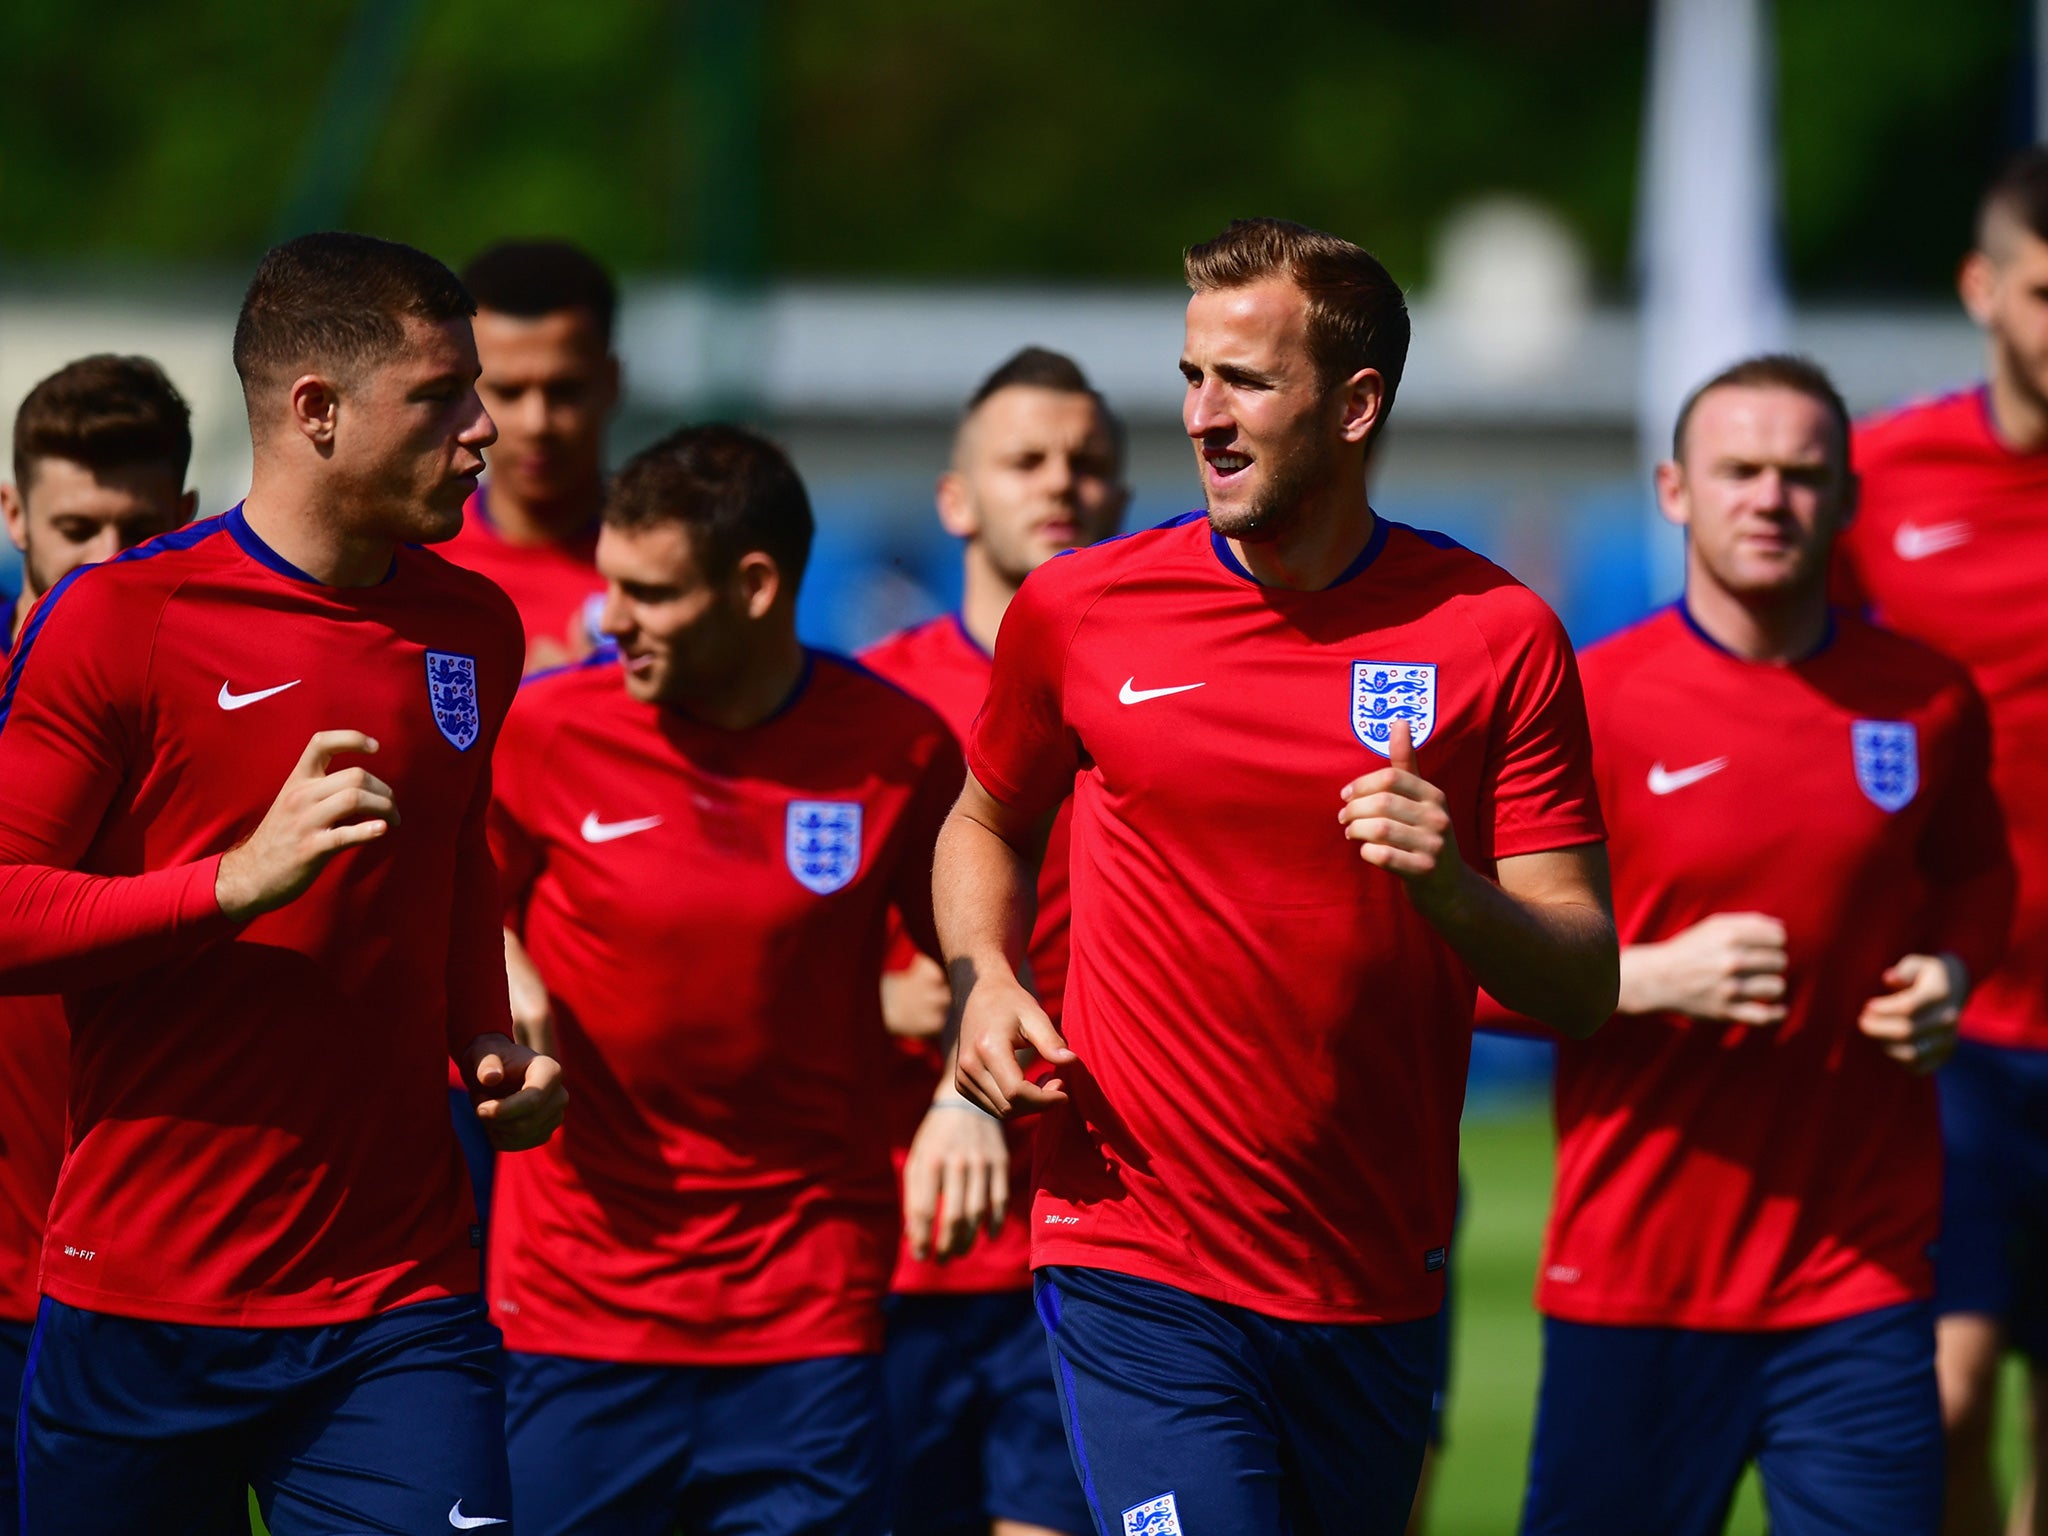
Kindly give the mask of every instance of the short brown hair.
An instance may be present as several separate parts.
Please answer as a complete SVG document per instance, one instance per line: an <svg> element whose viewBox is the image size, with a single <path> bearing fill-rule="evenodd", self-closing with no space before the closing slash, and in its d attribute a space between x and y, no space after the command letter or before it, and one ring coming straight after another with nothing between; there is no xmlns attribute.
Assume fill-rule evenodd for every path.
<svg viewBox="0 0 2048 1536"><path fill-rule="evenodd" d="M435 324L475 315L476 304L456 276L436 258L408 246L354 233L328 232L299 236L275 247L262 259L245 295L234 334L233 359L246 393L254 384L313 368L348 374L396 355L405 344L404 317L413 316Z"/></svg>
<svg viewBox="0 0 2048 1536"><path fill-rule="evenodd" d="M2005 215L2038 239L2048 240L2048 149L2033 146L2014 155L1988 187L1979 203L1975 235L1978 249L1987 249L1995 240L1998 215Z"/></svg>
<svg viewBox="0 0 2048 1536"><path fill-rule="evenodd" d="M157 363L145 357L98 354L75 361L39 382L26 396L16 414L13 435L13 468L16 484L26 491L41 460L60 457L97 471L158 463L173 471L182 489L193 447L189 407Z"/></svg>
<svg viewBox="0 0 2048 1536"><path fill-rule="evenodd" d="M985 377L967 401L962 423L998 392L1017 386L1089 397L1112 437L1119 470L1126 451L1126 430L1123 422L1070 355L1034 345L1021 348Z"/></svg>
<svg viewBox="0 0 2048 1536"><path fill-rule="evenodd" d="M1243 287L1276 275L1285 276L1306 295L1308 346L1327 380L1333 383L1367 367L1379 372L1386 388L1385 408L1390 408L1404 369L1411 329L1403 293L1385 267L1365 249L1333 235L1275 217L1234 220L1221 234L1184 252L1184 270L1189 286L1196 292Z"/></svg>
<svg viewBox="0 0 2048 1536"><path fill-rule="evenodd" d="M1816 362L1802 356L1776 353L1753 356L1729 366L1696 387L1681 406L1673 430L1672 457L1682 461L1690 419L1701 399L1720 388L1780 388L1804 394L1824 405L1834 422L1839 466L1847 470L1851 427L1848 409L1828 374Z"/></svg>
<svg viewBox="0 0 2048 1536"><path fill-rule="evenodd" d="M631 458L616 474L602 515L606 525L634 532L672 522L687 529L708 576L715 581L729 574L743 555L759 550L772 556L794 595L807 562L815 527L808 495L794 467L779 446L751 432L728 424L682 427Z"/></svg>
<svg viewBox="0 0 2048 1536"><path fill-rule="evenodd" d="M607 345L612 339L617 302L617 291L611 276L592 254L571 242L554 239L504 241L475 256L461 272L462 281L480 308L528 320L580 308L590 313Z"/></svg>

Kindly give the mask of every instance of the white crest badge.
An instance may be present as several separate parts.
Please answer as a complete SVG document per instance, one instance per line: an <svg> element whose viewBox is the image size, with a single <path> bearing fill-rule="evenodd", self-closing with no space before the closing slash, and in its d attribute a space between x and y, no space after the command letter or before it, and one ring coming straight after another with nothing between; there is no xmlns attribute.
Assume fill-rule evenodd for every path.
<svg viewBox="0 0 2048 1536"><path fill-rule="evenodd" d="M1412 744L1418 748L1431 736L1436 719L1437 665L1379 661L1356 661L1352 664L1351 721L1355 735L1367 747L1383 756L1389 756L1392 726L1399 719L1409 723Z"/></svg>
<svg viewBox="0 0 2048 1536"><path fill-rule="evenodd" d="M1123 1536L1182 1536L1183 1528L1178 1518L1177 1505L1174 1493L1168 1492L1125 1509L1122 1516Z"/></svg>
<svg viewBox="0 0 2048 1536"><path fill-rule="evenodd" d="M1920 787L1916 727L1908 722L1856 720L1852 724L1852 744L1855 775L1860 788L1871 801L1886 812L1896 812L1911 802Z"/></svg>
<svg viewBox="0 0 2048 1536"><path fill-rule="evenodd" d="M475 659L469 656L429 650L424 655L430 703L435 722L442 735L459 750L467 751L481 734Z"/></svg>
<svg viewBox="0 0 2048 1536"><path fill-rule="evenodd" d="M862 807L858 802L791 801L786 812L786 856L789 869L798 882L818 895L828 895L844 887L854 878L860 866L862 834Z"/></svg>

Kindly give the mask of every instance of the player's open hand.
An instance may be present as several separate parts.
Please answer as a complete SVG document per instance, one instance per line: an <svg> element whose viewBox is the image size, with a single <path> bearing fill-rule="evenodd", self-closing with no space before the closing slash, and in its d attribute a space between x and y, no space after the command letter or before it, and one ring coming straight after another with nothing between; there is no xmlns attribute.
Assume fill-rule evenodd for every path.
<svg viewBox="0 0 2048 1536"><path fill-rule="evenodd" d="M1760 1027L1776 1025L1786 1018L1787 935L1783 922L1762 912L1716 913L1662 942L1630 946L1623 952L1620 1009L1624 1013L1676 1013L1707 1022L1736 1023Z"/></svg>
<svg viewBox="0 0 2048 1536"><path fill-rule="evenodd" d="M1968 991L1967 971L1954 955L1906 955L1884 973L1883 982L1891 990L1866 1002L1857 1021L1861 1032L1880 1043L1886 1054L1918 1074L1931 1073L1948 1060L1956 1048L1958 1019Z"/></svg>
<svg viewBox="0 0 2048 1536"><path fill-rule="evenodd" d="M907 1038L932 1038L943 1032L951 1006L951 991L942 966L925 954L915 953L906 968L882 973L881 997L884 1026L891 1035Z"/></svg>
<svg viewBox="0 0 2048 1536"><path fill-rule="evenodd" d="M556 1033L550 997L545 982L516 934L508 927L504 933L510 1011L514 1026L514 1036L518 1043L543 1056L556 1058Z"/></svg>
<svg viewBox="0 0 2048 1536"><path fill-rule="evenodd" d="M1444 793L1421 777L1407 721L1394 723L1389 745L1389 766L1350 782L1341 792L1344 803L1338 817L1345 837L1359 844L1364 862L1401 876L1418 907L1427 912L1431 906L1452 900L1465 873Z"/></svg>
<svg viewBox="0 0 2048 1536"><path fill-rule="evenodd" d="M957 1257L967 1251L984 1225L991 1237L999 1232L1007 1215L1010 1171L1007 1141L999 1122L960 1095L942 1092L924 1116L908 1150L902 1178L904 1232L914 1259Z"/></svg>
<svg viewBox="0 0 2048 1536"><path fill-rule="evenodd" d="M281 907L301 896L336 853L383 837L399 820L391 787L359 766L329 772L330 761L339 754L373 755L379 743L360 731L336 730L315 733L256 831L222 858L216 874L216 898L224 915L241 921Z"/></svg>
<svg viewBox="0 0 2048 1536"><path fill-rule="evenodd" d="M526 1150L543 1144L561 1124L568 1101L559 1063L503 1034L479 1035L470 1045L462 1068L476 1111L494 1148L502 1152Z"/></svg>
<svg viewBox="0 0 2048 1536"><path fill-rule="evenodd" d="M1041 1111L1065 1099L1062 1080L1054 1076L1035 1084L1026 1077L1018 1052L1034 1048L1043 1059L1057 1066L1077 1059L1030 991L1008 971L976 977L970 963L956 961L955 988L965 990L966 998L960 1029L956 1083L963 1096L998 1118L1015 1118Z"/></svg>

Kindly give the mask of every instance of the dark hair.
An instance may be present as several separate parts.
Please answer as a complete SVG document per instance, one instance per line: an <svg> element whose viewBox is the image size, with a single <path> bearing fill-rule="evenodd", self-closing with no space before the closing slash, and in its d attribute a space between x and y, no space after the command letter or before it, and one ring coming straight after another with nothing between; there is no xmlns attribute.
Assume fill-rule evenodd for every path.
<svg viewBox="0 0 2048 1536"><path fill-rule="evenodd" d="M1700 401L1714 390L1731 387L1780 388L1804 394L1825 406L1835 424L1839 467L1847 470L1851 427L1848 409L1828 374L1813 360L1793 354L1762 354L1736 362L1694 388L1681 407L1673 430L1673 459L1682 459L1689 422Z"/></svg>
<svg viewBox="0 0 2048 1536"><path fill-rule="evenodd" d="M456 276L436 258L404 245L354 233L331 232L302 235L272 248L261 261L245 295L234 334L233 359L246 391L256 384L313 367L349 374L396 355L405 345L404 317L439 323L474 315L476 304Z"/></svg>
<svg viewBox="0 0 2048 1536"><path fill-rule="evenodd" d="M522 318L534 318L580 308L591 313L607 346L611 341L617 304L616 288L609 273L589 252L562 240L522 240L497 243L470 260L461 277L480 308Z"/></svg>
<svg viewBox="0 0 2048 1536"><path fill-rule="evenodd" d="M1094 404L1112 437L1117 464L1121 467L1126 445L1126 426L1075 361L1065 354L1034 345L1020 349L986 376L966 402L962 422L996 394L1011 387L1026 387L1087 396Z"/></svg>
<svg viewBox="0 0 2048 1536"><path fill-rule="evenodd" d="M1288 277L1306 296L1308 344L1327 381L1336 382L1366 367L1379 371L1386 387L1383 410L1390 409L1404 369L1411 331L1404 295L1385 267L1365 249L1336 236L1279 218L1234 220L1221 234L1184 252L1184 270L1189 286L1196 292L1244 287L1276 275Z"/></svg>
<svg viewBox="0 0 2048 1536"><path fill-rule="evenodd" d="M39 461L61 457L100 472L129 466L161 464L173 471L182 489L193 446L189 406L157 364L146 357L99 354L77 360L39 382L24 399L14 419L13 468L16 481L25 493Z"/></svg>
<svg viewBox="0 0 2048 1536"><path fill-rule="evenodd" d="M807 563L815 526L808 495L795 469L781 448L756 434L731 425L713 424L680 428L628 460L615 477L602 515L605 525L635 532L670 522L686 527L708 576L715 581L729 574L743 555L759 550L773 557L794 596Z"/></svg>
<svg viewBox="0 0 2048 1536"><path fill-rule="evenodd" d="M2038 239L2048 240L2048 149L2036 146L2021 151L2009 159L1980 199L1975 235L1980 249L1987 248L1995 237L1994 223L1997 215L2006 214Z"/></svg>

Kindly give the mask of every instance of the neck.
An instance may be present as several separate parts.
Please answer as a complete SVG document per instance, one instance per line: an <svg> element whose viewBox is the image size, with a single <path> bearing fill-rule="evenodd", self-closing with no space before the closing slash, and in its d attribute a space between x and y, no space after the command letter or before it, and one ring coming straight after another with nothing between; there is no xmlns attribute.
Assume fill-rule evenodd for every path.
<svg viewBox="0 0 2048 1536"><path fill-rule="evenodd" d="M748 662L744 670L719 689L672 701L675 708L701 723L724 730L741 731L758 726L783 709L803 678L808 659L792 623Z"/></svg>
<svg viewBox="0 0 2048 1536"><path fill-rule="evenodd" d="M487 483L486 493L489 518L494 530L506 543L521 547L561 543L586 529L600 513L604 493L601 479L595 479L582 493L554 500L532 500L521 498L508 486Z"/></svg>
<svg viewBox="0 0 2048 1536"><path fill-rule="evenodd" d="M25 581L23 587L13 606L10 617L10 625L7 637L10 645L19 635L40 594L32 594Z"/></svg>
<svg viewBox="0 0 2048 1536"><path fill-rule="evenodd" d="M1807 587L1763 601L1742 598L1695 571L1689 573L1684 599L1686 610L1696 625L1724 649L1747 661L1785 665L1802 660L1818 651L1828 635L1829 613L1825 582L1810 583Z"/></svg>
<svg viewBox="0 0 2048 1536"><path fill-rule="evenodd" d="M1237 558L1261 585L1301 590L1321 590L1336 580L1362 553L1373 533L1376 518L1369 505L1362 476L1353 484L1347 481L1342 494L1318 496L1302 507L1295 521L1276 539L1258 542L1228 541Z"/></svg>
<svg viewBox="0 0 2048 1536"><path fill-rule="evenodd" d="M978 543L970 543L966 548L961 619L968 633L985 651L993 653L1001 622L1020 585L998 571Z"/></svg>
<svg viewBox="0 0 2048 1536"><path fill-rule="evenodd" d="M360 534L351 529L347 509L316 485L287 483L257 471L243 506L243 517L257 537L283 559L322 584L339 587L369 587L381 583L389 573L398 543L387 537Z"/></svg>

